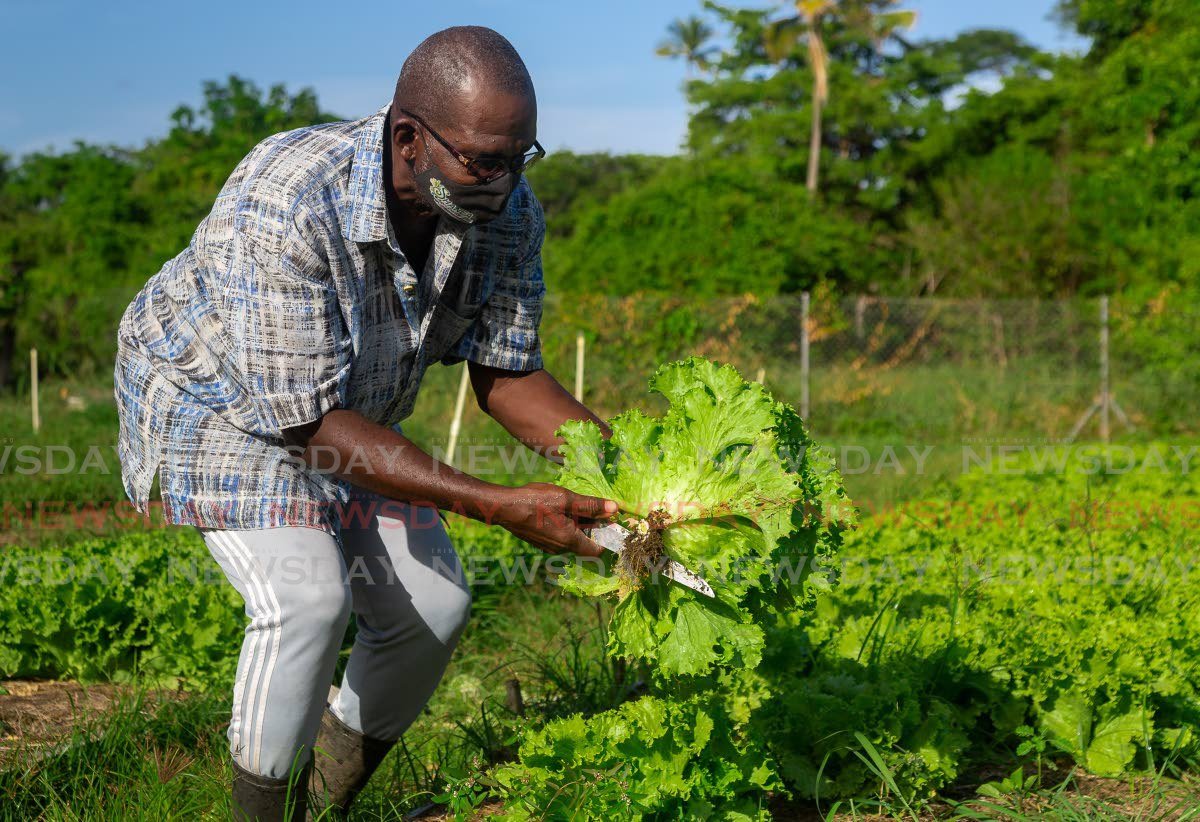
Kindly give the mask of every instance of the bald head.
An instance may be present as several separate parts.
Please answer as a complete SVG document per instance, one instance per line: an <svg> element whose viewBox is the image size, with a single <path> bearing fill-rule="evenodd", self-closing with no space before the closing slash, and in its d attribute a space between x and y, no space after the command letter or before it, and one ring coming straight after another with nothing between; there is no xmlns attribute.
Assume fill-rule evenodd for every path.
<svg viewBox="0 0 1200 822"><path fill-rule="evenodd" d="M509 41L493 29L477 26L457 26L435 33L423 41L405 61L396 85L393 101L393 117L401 107L416 112L425 118L440 123L460 121L470 113L463 110L491 97L519 98L535 108L536 100L532 80L522 59Z"/></svg>

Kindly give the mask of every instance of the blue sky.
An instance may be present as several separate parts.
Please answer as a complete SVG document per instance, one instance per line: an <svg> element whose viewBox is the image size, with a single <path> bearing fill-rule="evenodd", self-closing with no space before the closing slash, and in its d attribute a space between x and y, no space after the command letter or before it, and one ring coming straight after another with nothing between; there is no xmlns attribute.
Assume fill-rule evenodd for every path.
<svg viewBox="0 0 1200 822"><path fill-rule="evenodd" d="M207 0L186 3L138 1L0 0L0 22L7 33L0 54L0 150L16 155L53 146L66 149L75 139L134 146L165 132L170 112L181 102L198 103L202 81L236 73L264 86L283 81L290 89L312 86L325 109L350 118L370 113L385 102L404 57L427 34L450 25L470 23L492 26L510 38L528 63L538 88L540 109L539 136L548 149L675 152L685 132L686 110L680 89L684 66L652 54L669 21L698 11L700 0L523 0L461 0L381 3L368 0L346 3ZM912 0L904 5L920 12L915 37L940 37L971 27L1009 27L1045 49L1076 49L1081 46L1047 19L1053 0ZM767 7L770 0L741 5Z"/></svg>

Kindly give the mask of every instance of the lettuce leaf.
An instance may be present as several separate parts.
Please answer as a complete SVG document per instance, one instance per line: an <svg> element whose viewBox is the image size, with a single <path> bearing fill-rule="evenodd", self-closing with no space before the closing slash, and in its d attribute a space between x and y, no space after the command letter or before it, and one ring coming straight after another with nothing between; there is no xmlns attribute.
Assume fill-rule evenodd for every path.
<svg viewBox="0 0 1200 822"><path fill-rule="evenodd" d="M633 560L628 546L626 562L611 562L607 574L583 565L568 570L558 581L565 589L584 596L617 597L610 628L610 654L655 662L661 675L706 674L716 666L755 667L761 658L765 630L782 612L811 608L817 592L832 585L831 564L849 520L845 495L831 458L813 443L795 410L773 398L761 385L746 382L733 367L695 358L662 366L650 381L650 389L666 398L670 408L659 418L632 409L611 420L612 437L606 441L595 423L574 421L562 425L564 464L557 482L577 492L617 501L623 526L660 537L654 548L704 577L714 589L715 598L708 598L666 578Z"/></svg>

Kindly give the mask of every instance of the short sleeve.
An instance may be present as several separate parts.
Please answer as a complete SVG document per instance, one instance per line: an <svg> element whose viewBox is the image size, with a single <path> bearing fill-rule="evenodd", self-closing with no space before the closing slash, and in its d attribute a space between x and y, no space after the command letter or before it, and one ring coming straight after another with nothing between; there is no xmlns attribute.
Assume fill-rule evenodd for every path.
<svg viewBox="0 0 1200 822"><path fill-rule="evenodd" d="M341 313L339 299L328 264L312 235L320 230L320 222L290 218L274 223L267 214L240 215L233 237L232 262L226 295L224 323L238 376L244 386L258 435L278 436L287 429L317 420L330 410L345 405L353 352ZM270 231L277 225L286 225L280 236L272 236Z"/></svg>
<svg viewBox="0 0 1200 822"><path fill-rule="evenodd" d="M542 209L527 186L523 192L529 201L522 227L522 241L517 252L495 269L491 289L475 320L452 350L442 361L448 364L465 360L496 368L515 371L533 371L543 367L539 330L545 293L541 254L545 233L545 223Z"/></svg>

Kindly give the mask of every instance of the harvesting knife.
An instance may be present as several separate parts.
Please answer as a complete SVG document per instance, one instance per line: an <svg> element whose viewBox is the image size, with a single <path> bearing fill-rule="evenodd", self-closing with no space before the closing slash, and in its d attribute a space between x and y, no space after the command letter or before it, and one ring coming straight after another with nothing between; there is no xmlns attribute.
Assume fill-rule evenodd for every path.
<svg viewBox="0 0 1200 822"><path fill-rule="evenodd" d="M711 598L715 596L712 588L706 581L673 559L669 559L665 569L655 569L668 578ZM589 534L590 539L602 547L617 554L621 553L625 540L632 532L618 524L612 523L592 530Z"/></svg>

